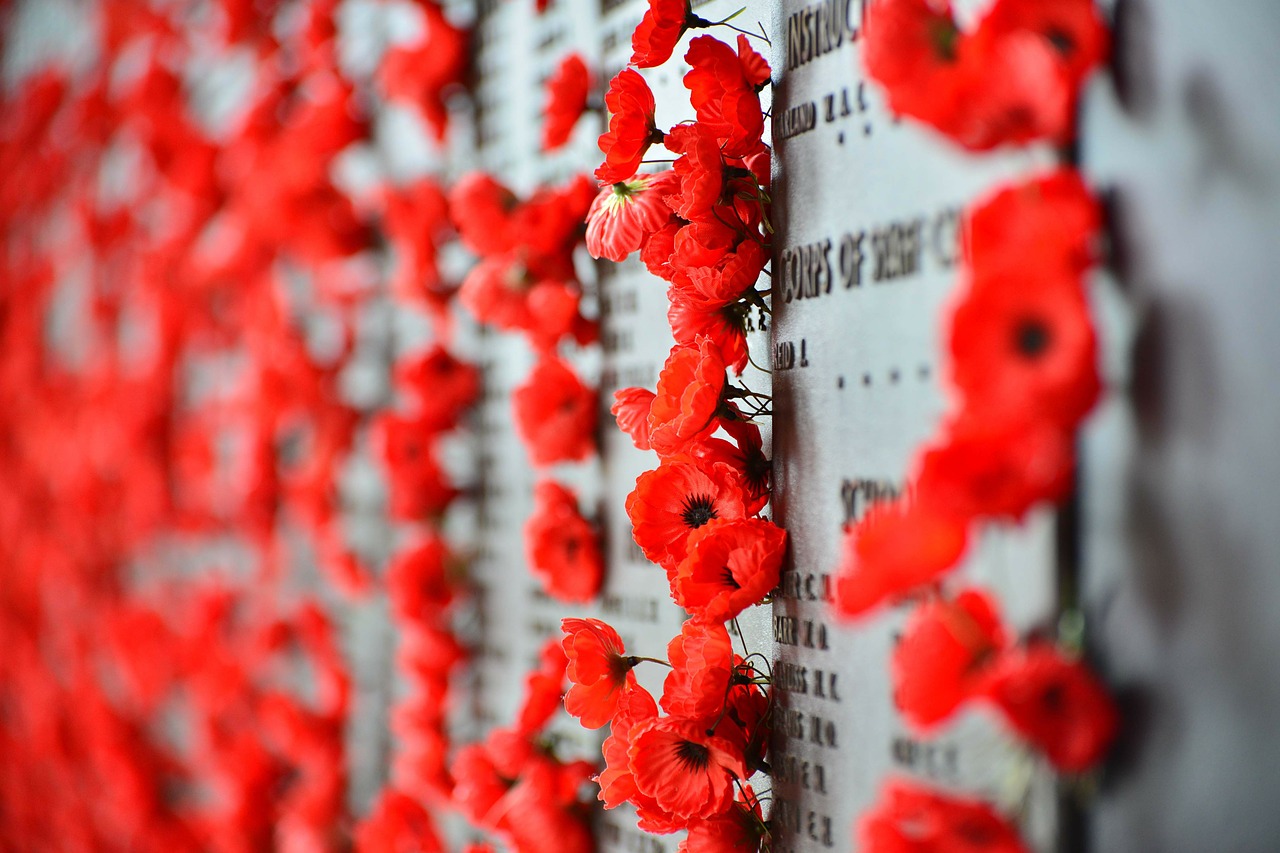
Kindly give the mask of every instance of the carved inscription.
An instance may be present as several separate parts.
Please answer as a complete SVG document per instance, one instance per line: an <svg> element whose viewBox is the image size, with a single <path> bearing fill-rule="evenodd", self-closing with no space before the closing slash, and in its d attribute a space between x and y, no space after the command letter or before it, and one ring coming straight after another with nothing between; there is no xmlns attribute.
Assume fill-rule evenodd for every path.
<svg viewBox="0 0 1280 853"><path fill-rule="evenodd" d="M805 7L788 16L786 33L787 55L786 69L791 70L803 66L818 57L838 49L847 39L851 41L856 38L857 30L851 20L855 3L851 0L825 0Z"/></svg>

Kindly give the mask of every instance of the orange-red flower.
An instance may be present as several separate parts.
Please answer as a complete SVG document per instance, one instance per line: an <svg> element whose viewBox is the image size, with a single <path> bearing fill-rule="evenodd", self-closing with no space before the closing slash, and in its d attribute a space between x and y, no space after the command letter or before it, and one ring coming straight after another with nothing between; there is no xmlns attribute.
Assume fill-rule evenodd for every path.
<svg viewBox="0 0 1280 853"><path fill-rule="evenodd" d="M886 785L879 802L859 819L857 829L858 848L866 853L1002 853L1029 853L1010 824L984 802L940 793L915 783L895 779Z"/></svg>
<svg viewBox="0 0 1280 853"><path fill-rule="evenodd" d="M1040 418L988 416L984 411L963 409L959 415L946 423L938 440L925 449L919 461L916 482L918 499L933 506L935 512L958 519L989 517L1019 519L1038 502L1055 502L1065 497L1071 483L1073 457L1070 433L1054 422Z"/></svg>
<svg viewBox="0 0 1280 853"><path fill-rule="evenodd" d="M705 722L661 717L640 723L631 732L629 750L630 763L638 791L652 798L661 809L679 818L712 817L728 811L733 802L735 778L745 780L747 773L740 748L723 737L707 734Z"/></svg>
<svg viewBox="0 0 1280 853"><path fill-rule="evenodd" d="M622 70L611 82L605 101L610 115L609 130L600 137L599 146L606 160L594 173L602 183L612 184L626 181L636 174L646 151L653 143L662 141L664 135L655 125L655 104L653 95L643 77L632 68Z"/></svg>
<svg viewBox="0 0 1280 853"><path fill-rule="evenodd" d="M400 388L411 393L419 424L425 429L448 430L456 426L463 411L475 402L480 393L480 373L475 366L461 361L441 346L435 345L419 355L400 362L395 367L396 384Z"/></svg>
<svg viewBox="0 0 1280 853"><path fill-rule="evenodd" d="M690 0L649 0L649 6L632 36L633 54L629 64L641 68L656 67L666 62L671 56L677 43L687 29L709 26L709 22L692 14Z"/></svg>
<svg viewBox="0 0 1280 853"><path fill-rule="evenodd" d="M725 156L744 157L753 154L762 147L763 116L758 93L769 80L770 70L766 61L752 49L745 36L739 35L737 53L730 46L711 36L701 36L692 40L685 59L692 69L683 77L699 122L722 143Z"/></svg>
<svg viewBox="0 0 1280 853"><path fill-rule="evenodd" d="M686 543L691 533L714 519L739 519L745 516L746 501L740 477L733 469L723 465L706 465L688 457L673 457L662 462L657 469L640 475L635 488L627 498L626 509L633 526L634 539L648 558L670 571L674 570L686 556Z"/></svg>
<svg viewBox="0 0 1280 853"><path fill-rule="evenodd" d="M355 849L360 853L387 853L391 851L412 850L424 853L440 853L444 850L429 812L414 797L389 786L380 793L370 813L356 828Z"/></svg>
<svg viewBox="0 0 1280 853"><path fill-rule="evenodd" d="M561 621L564 632L563 648L569 660L567 673L571 686L565 696L565 710L579 719L584 727L596 729L609 722L614 715L624 692L636 684L632 669L638 661L625 656L622 640L614 629L600 620L592 619L567 618Z"/></svg>
<svg viewBox="0 0 1280 853"><path fill-rule="evenodd" d="M447 574L448 548L443 539L433 534L399 552L392 560L388 568L386 581L389 600L401 620L419 620L435 615L453 600L453 590Z"/></svg>
<svg viewBox="0 0 1280 853"><path fill-rule="evenodd" d="M668 133L664 143L669 150L680 155L673 165L673 173L678 179L678 189L669 194L668 204L682 219L694 221L712 218L714 208L721 203L725 184L725 161L717 135L704 123L677 125Z"/></svg>
<svg viewBox="0 0 1280 853"><path fill-rule="evenodd" d="M534 369L525 383L513 392L513 402L516 427L534 465L540 466L562 461L581 461L591 455L595 448L594 437L596 422L595 392L583 383L566 363L554 356L541 361Z"/></svg>
<svg viewBox="0 0 1280 853"><path fill-rule="evenodd" d="M1066 658L1056 649L1043 643L1002 655L988 676L985 693L997 705L1013 728L1043 751L1056 767L1066 772L1081 772L1090 768L1103 758L1118 729L1118 713L1106 689L1081 662Z"/></svg>
<svg viewBox="0 0 1280 853"><path fill-rule="evenodd" d="M691 442L708 437L718 428L722 397L726 384L725 365L719 350L711 340L704 337L691 344L678 344L672 348L659 376L656 395L651 405L649 416L649 444L661 455L670 455L684 450Z"/></svg>
<svg viewBox="0 0 1280 853"><path fill-rule="evenodd" d="M761 805L750 785L743 785L741 795L727 812L716 817L704 819L696 819L690 824L688 834L677 849L677 853L758 853L769 831L762 814Z"/></svg>
<svg viewBox="0 0 1280 853"><path fill-rule="evenodd" d="M902 501L876 505L855 525L847 529L842 547L843 557L835 578L834 605L837 613L846 617L861 615L885 602L933 581L956 565L969 542L967 519L940 511L923 501Z"/></svg>
<svg viewBox="0 0 1280 853"><path fill-rule="evenodd" d="M515 238L513 231L513 214L519 205L519 200L510 190L486 172L472 172L460 177L449 192L450 213L463 243L470 250L483 257L506 253L513 247Z"/></svg>
<svg viewBox="0 0 1280 853"><path fill-rule="evenodd" d="M420 108L437 140L443 140L447 128L448 112L443 98L450 86L460 84L465 73L469 51L470 31L453 26L446 18L440 5L432 0L422 0L419 4L425 15L425 31L422 41L416 44L396 46L387 52L378 71L379 79L389 98L409 101Z"/></svg>
<svg viewBox="0 0 1280 853"><path fill-rule="evenodd" d="M1006 186L976 204L968 211L964 244L966 266L984 273L1035 264L1038 268L1059 271L1069 275L1081 275L1096 261L1097 252L1094 244L1101 227L1102 214L1099 204L1078 171L1064 168Z"/></svg>
<svg viewBox="0 0 1280 853"><path fill-rule="evenodd" d="M761 519L720 519L708 523L688 537L686 556L672 576L672 593L677 603L699 618L711 621L723 621L734 617L766 596L777 584L786 547L787 532L771 522Z"/></svg>
<svg viewBox="0 0 1280 853"><path fill-rule="evenodd" d="M579 118L585 110L591 81L589 70L579 53L571 53L561 61L546 83L547 95L543 111L544 121L542 139L542 147L545 152L562 147L568 140Z"/></svg>
<svg viewBox="0 0 1280 853"><path fill-rule="evenodd" d="M717 262L708 266L685 265L673 259L673 283L668 292L670 303L668 318L675 340L679 343L693 342L703 335L712 339L720 350L724 362L740 374L749 361L745 320L751 308L742 302L743 295L753 287L769 257L768 250L752 240L745 240L733 251L722 255Z"/></svg>
<svg viewBox="0 0 1280 853"><path fill-rule="evenodd" d="M632 387L621 389L615 392L615 403L611 410L620 429L630 436L635 446L641 450L650 450L649 425L649 414L656 395L647 389Z"/></svg>
<svg viewBox="0 0 1280 853"><path fill-rule="evenodd" d="M975 695L984 684L983 677L1008 642L995 599L977 590L966 590L950 601L935 601L924 604L915 610L908 621L901 641L894 650L891 662L896 704L907 722L920 729L927 729L947 719L961 704Z"/></svg>
<svg viewBox="0 0 1280 853"><path fill-rule="evenodd" d="M668 658L673 670L666 677L660 703L664 711L671 716L694 720L714 720L726 704L734 658L730 637L723 622L705 622L690 618L682 625L681 633L668 644Z"/></svg>
<svg viewBox="0 0 1280 853"><path fill-rule="evenodd" d="M572 603L587 603L596 597L603 581L604 565L596 529L580 514L576 494L558 483L548 480L537 484L534 493L534 508L525 525L524 532L527 559L532 571L541 580L545 591L556 600Z"/></svg>
<svg viewBox="0 0 1280 853"><path fill-rule="evenodd" d="M553 715L561 706L568 663L568 659L560 638L552 637L545 642L539 656L539 667L527 674L525 681L525 694L517 714L515 731L520 735L530 737L540 732Z"/></svg>
<svg viewBox="0 0 1280 853"><path fill-rule="evenodd" d="M586 246L593 257L620 262L633 252L640 250L652 235L667 224L673 217L665 199L677 183L674 172L666 171L655 174L637 174L626 180L602 187L592 203L587 215Z"/></svg>

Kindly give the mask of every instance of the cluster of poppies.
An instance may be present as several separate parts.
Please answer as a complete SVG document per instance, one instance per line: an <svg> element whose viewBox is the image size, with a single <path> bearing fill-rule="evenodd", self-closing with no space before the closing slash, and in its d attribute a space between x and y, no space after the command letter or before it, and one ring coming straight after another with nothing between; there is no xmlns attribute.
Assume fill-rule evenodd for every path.
<svg viewBox="0 0 1280 853"><path fill-rule="evenodd" d="M340 472L368 435L375 410L351 401L344 378L361 345L358 315L379 292L374 275L380 229L402 255L400 295L423 305L441 293L429 242L416 232L431 194L389 187L355 198L334 182L340 156L372 138L370 105L379 80L350 78L338 64L337 0L271 0L168 4L102 0L75 21L91 48L28 70L0 96L0 233L0 384L6 399L23 401L0 414L0 454L6 473L0 502L0 846L28 849L237 850L389 847L364 843L347 806L350 678L325 601L370 590L375 578L343 536ZM415 49L434 62L384 67L386 88L435 98L463 75L465 38L426 0L417 7L430 23ZM394 487L398 514L417 517L443 504L446 492L420 459ZM451 405L474 395L475 374L440 350L409 367L409 382L449 383ZM43 4L0 4L6 55L28 55L19 40ZM243 71L237 104L213 104L201 76L208 67ZM414 456L414 429L443 416L441 399L429 395L417 422L390 429L397 452ZM406 613L435 594L401 587L397 607ZM425 631L404 657L443 656Z"/></svg>
<svg viewBox="0 0 1280 853"><path fill-rule="evenodd" d="M673 346L653 391L630 387L617 392L613 415L638 448L658 453L659 467L640 476L626 504L637 545L666 572L673 599L690 614L663 660L628 655L616 630L599 620L571 618L563 621L570 686L563 707L589 729L610 725L599 782L605 808L634 805L641 830L662 834L689 830L679 849L688 853L760 850L770 834L750 778L765 769L771 706L767 675L734 650L728 624L776 587L786 546L786 532L760 516L769 496L770 466L755 419L767 411L767 397L729 380L750 362L746 334L752 311L767 312L768 291L755 288L770 255L768 215L769 148L762 140L764 121L759 94L770 80L770 68L743 36L735 48L708 35L692 39L685 57L691 68L684 79L697 118L664 131L656 127L654 96L640 73L630 66L614 77L605 96L610 128L599 139L605 160L595 173L602 185L587 214L586 246L593 256L620 262L636 251L649 270L668 282ZM711 25L693 15L687 2L653 1L633 37L632 67L652 68L668 60L686 29ZM631 671L645 660L671 667L657 701ZM647 151L659 143L676 156L672 170L643 172Z"/></svg>
<svg viewBox="0 0 1280 853"><path fill-rule="evenodd" d="M1017 643L1001 620L997 600L980 589L943 587L944 577L960 563L979 524L1021 521L1032 508L1061 501L1072 487L1075 431L1100 394L1095 335L1088 308L1085 276L1096 260L1101 221L1099 206L1076 170L1065 167L1003 189L977 204L965 214L963 284L952 306L948 334L948 377L956 403L935 435L917 455L905 497L874 507L848 531L833 593L836 612L850 618L913 595L924 600L909 618L891 661L896 704L910 727L927 735L971 703L987 704L1027 743L1063 772L1086 772L1103 758L1118 728L1118 714L1104 688L1076 654L1042 638ZM972 151L1044 141L1063 146L1075 138L1075 107L1084 78L1106 55L1108 34L1091 0L1049 3L1026 0L997 0L970 32L959 29L948 2L881 0L868 8L863 55L867 73L883 87L891 109L929 125ZM897 780L857 829L865 850L952 850L963 839L984 838L982 850L1023 851L1017 832L989 807Z"/></svg>

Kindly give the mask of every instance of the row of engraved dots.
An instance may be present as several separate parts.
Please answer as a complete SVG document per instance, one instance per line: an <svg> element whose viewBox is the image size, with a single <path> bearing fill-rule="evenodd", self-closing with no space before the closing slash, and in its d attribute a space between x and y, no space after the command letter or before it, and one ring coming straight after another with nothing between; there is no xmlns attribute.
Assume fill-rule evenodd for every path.
<svg viewBox="0 0 1280 853"><path fill-rule="evenodd" d="M889 369L884 381L891 385L901 384L907 377L902 369L896 368ZM927 364L922 364L915 370L915 377L918 381L925 382L929 381L932 375L932 368ZM865 372L858 378L863 387L870 387L877 382L872 373ZM846 385L846 378L842 375L837 377L836 384L838 389L844 389Z"/></svg>

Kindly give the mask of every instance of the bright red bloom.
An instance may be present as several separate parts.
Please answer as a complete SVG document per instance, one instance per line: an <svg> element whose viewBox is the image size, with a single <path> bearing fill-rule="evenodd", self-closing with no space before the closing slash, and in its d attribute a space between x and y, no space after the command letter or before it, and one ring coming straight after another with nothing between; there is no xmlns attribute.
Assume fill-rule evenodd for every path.
<svg viewBox="0 0 1280 853"><path fill-rule="evenodd" d="M667 171L655 174L637 174L627 180L602 187L592 204L587 216L586 246L593 257L620 262L633 252L640 250L652 235L671 220L671 211L665 200L677 182L674 172Z"/></svg>
<svg viewBox="0 0 1280 853"><path fill-rule="evenodd" d="M612 718L625 691L635 686L635 676L630 672L638 660L624 656L624 646L616 631L605 623L595 619L567 618L561 621L564 632L563 648L569 660L567 675L571 685L565 697L565 710L579 719L584 727L593 729L600 728Z"/></svg>
<svg viewBox="0 0 1280 853"><path fill-rule="evenodd" d="M956 565L966 548L968 540L967 521L918 501L875 505L858 523L847 530L842 548L843 558L835 579L834 604L837 613L845 617L858 616L891 599L933 581Z"/></svg>
<svg viewBox="0 0 1280 853"><path fill-rule="evenodd" d="M990 806L980 801L943 794L914 783L897 780L887 783L880 802L858 819L857 844L862 853L1029 853L1014 828Z"/></svg>
<svg viewBox="0 0 1280 853"><path fill-rule="evenodd" d="M761 147L764 124L759 92L769 80L770 70L765 60L751 48L745 36L739 35L737 53L728 45L711 36L701 36L692 40L685 59L692 69L683 78L699 123L722 143L725 156L742 157L753 154Z"/></svg>
<svg viewBox="0 0 1280 853"><path fill-rule="evenodd" d="M649 423L649 414L656 395L646 389L633 387L621 389L615 392L615 403L611 410L620 429L630 436L636 447L641 450L650 450Z"/></svg>
<svg viewBox="0 0 1280 853"><path fill-rule="evenodd" d="M761 519L723 519L709 522L688 537L687 555L671 577L673 596L677 602L696 617L710 621L723 621L734 617L766 596L777 584L786 547L787 532L771 522Z"/></svg>
<svg viewBox="0 0 1280 853"><path fill-rule="evenodd" d="M387 51L379 68L379 79L389 98L407 100L420 107L437 140L443 140L447 127L448 114L443 97L450 86L462 84L468 59L470 36L469 31L453 26L446 18L441 7L432 0L420 0L418 5L425 13L426 32L422 41L412 46L399 45Z"/></svg>
<svg viewBox="0 0 1280 853"><path fill-rule="evenodd" d="M678 344L672 348L659 376L656 395L651 405L649 417L649 443L661 456L681 452L690 443L710 436L718 428L722 397L726 383L725 365L718 349L709 338L701 338L691 344Z"/></svg>
<svg viewBox="0 0 1280 853"><path fill-rule="evenodd" d="M626 181L636 174L650 145L662 141L664 135L655 125L655 104L653 95L643 77L632 68L622 70L611 82L605 100L610 116L609 130L600 137L599 146L606 160L594 173L602 183L613 184Z"/></svg>
<svg viewBox="0 0 1280 853"><path fill-rule="evenodd" d="M594 437L596 424L595 392L583 383L568 365L558 358L550 357L543 360L534 368L526 382L513 392L513 403L516 427L534 465L541 466L563 461L582 461L595 451Z"/></svg>
<svg viewBox="0 0 1280 853"><path fill-rule="evenodd" d="M998 38L966 37L960 42L962 79L957 110L953 113L951 125L938 127L954 141L971 150L984 151L1006 144L1023 145L1041 139L1064 143L1072 137L1074 130L1074 93L1065 80L1053 49L1044 39L1030 33L1016 32Z"/></svg>
<svg viewBox="0 0 1280 853"><path fill-rule="evenodd" d="M670 263L675 251L675 241L677 233L681 230L683 222L673 215L666 224L649 236L642 246L639 257L650 273L670 282L674 276Z"/></svg>
<svg viewBox="0 0 1280 853"><path fill-rule="evenodd" d="M965 262L967 267L985 273L1034 264L1037 268L1057 270L1069 275L1081 275L1095 262L1097 253L1094 244L1101 229L1102 213L1098 202L1077 170L1060 169L1035 178L1011 184L973 205L966 216Z"/></svg>
<svg viewBox="0 0 1280 853"><path fill-rule="evenodd" d="M529 738L541 731L553 715L562 705L568 660L560 639L553 637L545 642L540 654L540 666L526 676L524 698L516 717L516 733Z"/></svg>
<svg viewBox="0 0 1280 853"><path fill-rule="evenodd" d="M460 177L449 192L450 212L463 244L470 250L483 257L506 253L514 246L513 215L519 204L519 199L507 188L487 173L473 172Z"/></svg>
<svg viewBox="0 0 1280 853"><path fill-rule="evenodd" d="M396 383L402 389L412 394L419 424L425 429L450 430L456 426L463 411L472 405L479 397L481 380L478 368L460 360L437 344L421 354L398 363L395 368Z"/></svg>
<svg viewBox="0 0 1280 853"><path fill-rule="evenodd" d="M538 282L530 274L526 267L511 256L504 255L483 259L468 272L459 291L459 301L477 320L503 330L516 331L532 328L533 324L528 295Z"/></svg>
<svg viewBox="0 0 1280 853"><path fill-rule="evenodd" d="M751 307L742 302L742 295L753 287L769 257L768 249L748 239L734 251L724 255L712 266L679 266L673 260L674 278L668 293L670 301L668 317L675 340L679 343L690 343L705 335L715 342L725 362L740 374L749 360L745 322Z"/></svg>
<svg viewBox="0 0 1280 853"><path fill-rule="evenodd" d="M1084 772L1103 758L1118 729L1119 715L1106 689L1082 662L1065 658L1056 648L1037 643L1026 649L1003 654L987 677L985 693L999 708L1016 731L1043 751L1056 767L1067 772Z"/></svg>
<svg viewBox="0 0 1280 853"><path fill-rule="evenodd" d="M679 40L687 29L709 26L708 22L692 14L689 0L649 0L649 7L632 35L633 54L629 64L639 68L648 68L660 66L670 58Z"/></svg>
<svg viewBox="0 0 1280 853"><path fill-rule="evenodd" d="M481 827L496 828L498 822L497 815L490 819L495 807L514 783L516 776L500 773L493 755L483 742L463 745L455 755L450 766L451 774L455 781L452 800L455 807L470 821Z"/></svg>
<svg viewBox="0 0 1280 853"><path fill-rule="evenodd" d="M386 189L379 194L383 224L397 257L396 273L391 285L393 293L402 299L419 301L439 293L444 286L437 264L438 247L450 230L447 196L439 183L430 179L422 179L407 187Z"/></svg>
<svg viewBox="0 0 1280 853"><path fill-rule="evenodd" d="M759 853L762 843L768 833L759 801L750 785L743 785L743 799L737 799L727 812L717 817L706 819L696 819L690 824L688 834L677 849L677 853Z"/></svg>
<svg viewBox="0 0 1280 853"><path fill-rule="evenodd" d="M666 834L682 828L683 822L661 810L651 798L639 792L631 767L629 753L632 733L639 725L658 718L658 708L652 696L642 687L633 684L622 691L611 726L611 734L603 743L604 768L597 778L600 788L599 798L607 809L615 808L625 802L634 803L640 816L639 827L648 832Z"/></svg>
<svg viewBox="0 0 1280 853"><path fill-rule="evenodd" d="M746 503L740 476L726 465L705 465L684 456L663 460L657 469L640 475L635 488L627 498L626 509L633 526L633 538L650 560L672 572L685 557L687 541L691 533L714 519L739 519L745 516Z"/></svg>
<svg viewBox="0 0 1280 853"><path fill-rule="evenodd" d="M951 379L964 397L966 406L993 417L1034 416L1044 418L1071 430L1098 399L1101 385L1097 367L1097 342L1080 279L1029 264L1017 273L1002 271L991 275L978 271L952 316L950 333Z"/></svg>
<svg viewBox="0 0 1280 853"><path fill-rule="evenodd" d="M672 668L665 680L660 704L664 711L671 716L694 720L714 720L726 704L734 657L731 640L723 622L704 622L690 618L682 625L681 633L668 644L668 658Z"/></svg>
<svg viewBox="0 0 1280 853"><path fill-rule="evenodd" d="M557 482L547 480L536 484L534 495L534 508L524 527L526 555L530 568L541 581L546 592L555 599L569 603L585 603L595 599L604 578L604 564L596 529L579 512L577 495Z"/></svg>
<svg viewBox="0 0 1280 853"><path fill-rule="evenodd" d="M735 778L745 780L747 773L740 748L723 737L707 734L704 722L671 718L657 718L638 724L631 732L629 750L630 762L638 791L652 798L660 808L680 818L713 817L728 811L733 802Z"/></svg>
<svg viewBox="0 0 1280 853"><path fill-rule="evenodd" d="M935 126L951 126L953 112L957 109L961 78L958 71L960 34L949 0L880 0L866 9L862 58L868 75L884 87L890 109L895 113L920 119Z"/></svg>
<svg viewBox="0 0 1280 853"><path fill-rule="evenodd" d="M1068 85L1074 90L1078 89L1088 73L1106 59L1109 46L1109 32L1096 4L1090 0L996 0L980 23L978 36L998 39L1010 34L1023 33L1036 35L1051 47L1064 72Z"/></svg>
<svg viewBox="0 0 1280 853"><path fill-rule="evenodd" d="M1042 419L992 418L984 412L962 409L961 414L944 426L941 437L921 454L916 479L918 499L932 505L938 512L958 518L995 517L1021 519L1030 508L1041 502L1056 502L1064 498L1071 485L1073 457L1070 433L1055 423Z"/></svg>
<svg viewBox="0 0 1280 853"><path fill-rule="evenodd" d="M691 446L688 454L709 464L721 463L729 465L739 472L748 496L747 515L754 515L761 511L768 500L770 494L772 467L770 460L763 454L763 442L759 426L744 419L736 405L731 400L727 407L735 413L735 417L722 419L721 426L733 439L733 443L717 438L713 438L699 442Z"/></svg>
<svg viewBox="0 0 1280 853"><path fill-rule="evenodd" d="M900 642L894 650L891 662L895 701L907 722L924 731L948 718L961 704L976 694L983 683L984 674L1008 643L995 600L978 590L966 590L950 601L934 601L923 604L912 613Z"/></svg>
<svg viewBox="0 0 1280 853"><path fill-rule="evenodd" d="M398 519L419 519L442 512L458 494L435 457L435 441L438 433L425 429L414 420L389 411L382 415L376 423L375 429L390 479L391 493L391 514Z"/></svg>
<svg viewBox="0 0 1280 853"><path fill-rule="evenodd" d="M591 81L587 66L580 55L574 52L563 59L546 82L547 96L543 112L544 118L542 145L544 151L554 150L562 146L568 141L579 118L585 110Z"/></svg>
<svg viewBox="0 0 1280 853"><path fill-rule="evenodd" d="M416 799L393 788L386 788L380 793L369 815L356 827L355 848L358 853L441 853L444 849L429 813Z"/></svg>
<svg viewBox="0 0 1280 853"><path fill-rule="evenodd" d="M682 219L694 221L712 218L714 208L721 203L725 184L725 159L715 133L704 123L677 125L668 133L664 143L670 151L679 155L673 166L673 172L679 180L679 189L669 195L668 204Z"/></svg>
<svg viewBox="0 0 1280 853"><path fill-rule="evenodd" d="M399 619L416 621L434 617L453 600L453 589L447 574L448 547L440 536L432 534L398 553L388 567L386 580L388 595Z"/></svg>
<svg viewBox="0 0 1280 853"><path fill-rule="evenodd" d="M523 773L519 782L504 799L501 808L512 817L505 827L505 834L514 853L594 853L596 846L585 815L571 797L563 797L563 789L571 786L570 792L577 790L573 779L586 778L581 771L584 765L578 763L565 767L550 761L539 761Z"/></svg>

